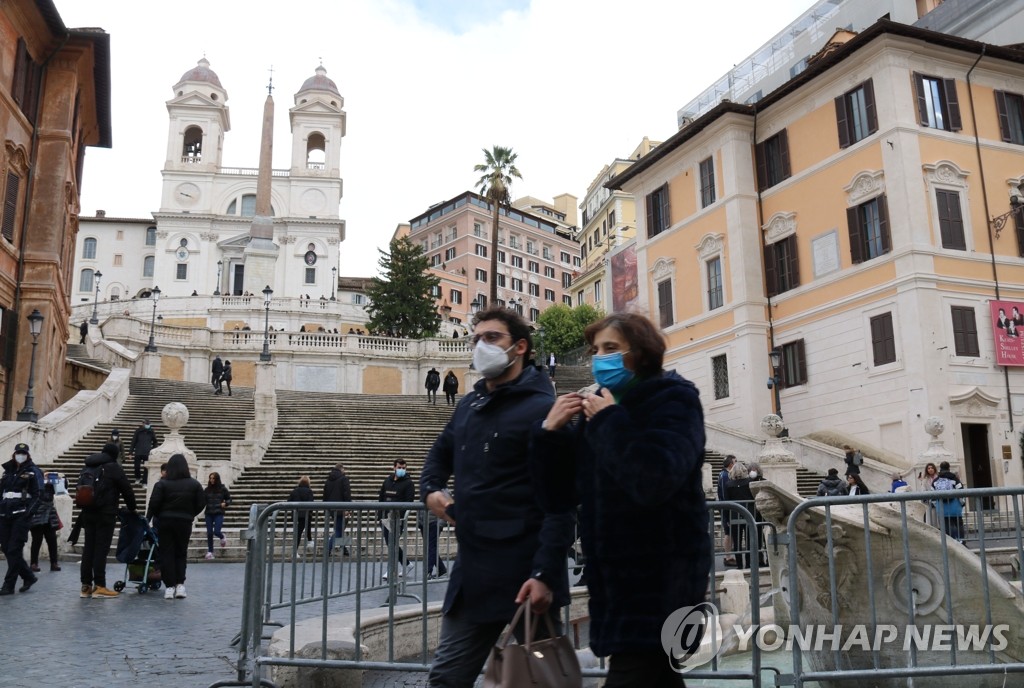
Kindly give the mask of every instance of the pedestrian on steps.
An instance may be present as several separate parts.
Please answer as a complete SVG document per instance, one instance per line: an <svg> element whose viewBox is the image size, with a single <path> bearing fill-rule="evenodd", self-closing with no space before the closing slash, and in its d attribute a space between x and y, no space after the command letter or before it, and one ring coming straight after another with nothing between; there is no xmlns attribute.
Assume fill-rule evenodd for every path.
<svg viewBox="0 0 1024 688"><path fill-rule="evenodd" d="M212 361L211 372L211 380L213 388L215 394L222 392L221 377L223 373L224 365L218 354Z"/></svg>
<svg viewBox="0 0 1024 688"><path fill-rule="evenodd" d="M425 387L427 391L428 403L432 403L436 406L436 393L441 384L441 380L439 371L432 367L427 373L425 381Z"/></svg>
<svg viewBox="0 0 1024 688"><path fill-rule="evenodd" d="M310 511L296 509L294 519L294 543L293 552L298 549L301 533L305 531L307 549L313 549L312 532L312 515ZM315 502L315 497L310 485L310 480L308 476L302 475L299 480L297 486L290 492L287 502Z"/></svg>
<svg viewBox="0 0 1024 688"><path fill-rule="evenodd" d="M228 392L228 396L232 396L231 384L232 378L232 369L230 361L225 361L223 369L220 378L221 383L226 383ZM223 394L223 389L219 388L214 394Z"/></svg>
<svg viewBox="0 0 1024 688"><path fill-rule="evenodd" d="M350 481L344 470L343 464L338 462L330 471L324 485L323 492L323 502L352 502ZM328 557L332 553L335 542L341 540L343 544L343 556L350 555L348 547L344 545L344 521L347 513L340 510L329 513L328 518L333 517L334 527L333 532L328 541Z"/></svg>
<svg viewBox="0 0 1024 688"><path fill-rule="evenodd" d="M159 440L148 419L144 419L134 433L130 450L133 456L135 484L144 485L148 478L148 470L143 467L147 461L152 450L159 445Z"/></svg>
<svg viewBox="0 0 1024 688"><path fill-rule="evenodd" d="M86 344L86 338L88 334L88 321L84 319L79 327L80 336L80 340L79 344L82 345Z"/></svg>
<svg viewBox="0 0 1024 688"><path fill-rule="evenodd" d="M389 563L396 560L398 567L398 577L402 576L407 562L400 541L405 530L407 510L383 510L378 513L384 542L389 548ZM378 496L378 502L415 502L415 485L407 472L407 462L403 459L396 459L393 463L394 471L386 477L381 486ZM383 580L388 580L388 570L383 573ZM393 550L396 556L390 555Z"/></svg>
<svg viewBox="0 0 1024 688"><path fill-rule="evenodd" d="M192 532L194 519L206 508L206 497L202 485L192 477L185 455L178 453L169 458L166 478L156 481L147 510L147 519L159 519L160 561L162 581L166 587L164 599L183 599L187 597L185 587L188 548Z"/></svg>
<svg viewBox="0 0 1024 688"><path fill-rule="evenodd" d="M210 560L214 559L213 540L215 536L219 539L219 543L222 550L226 547L227 541L223 533L223 524L225 512L232 500L228 488L224 485L218 472L211 472L208 478L208 484L204 490L206 501L205 520L207 539L207 552L204 559Z"/></svg>
<svg viewBox="0 0 1024 688"><path fill-rule="evenodd" d="M453 371L449 371L445 377L443 384L443 389L446 399L446 404L453 406L456 404L455 397L459 389L459 382L457 377Z"/></svg>
<svg viewBox="0 0 1024 688"><path fill-rule="evenodd" d="M77 521L84 533L84 542L80 569L81 591L80 598L100 599L117 597L119 593L106 587L106 569L107 559L111 546L120 499L123 498L128 511L135 515L137 504L131 484L120 465L116 463L117 446L107 442L101 452L88 456L85 460L85 467L102 469L95 487L95 497L92 505L82 508Z"/></svg>

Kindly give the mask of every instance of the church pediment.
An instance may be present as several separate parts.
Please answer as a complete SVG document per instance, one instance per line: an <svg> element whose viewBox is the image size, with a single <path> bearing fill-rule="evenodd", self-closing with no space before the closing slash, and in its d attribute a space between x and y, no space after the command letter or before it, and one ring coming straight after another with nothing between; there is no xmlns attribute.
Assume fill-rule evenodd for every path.
<svg viewBox="0 0 1024 688"><path fill-rule="evenodd" d="M248 232L247 232L218 242L217 246L222 249L237 248L244 248L248 245L250 238Z"/></svg>
<svg viewBox="0 0 1024 688"><path fill-rule="evenodd" d="M317 100L309 100L290 109L290 114L316 114L339 115L342 111L341 107L337 106L333 106L327 103Z"/></svg>
<svg viewBox="0 0 1024 688"><path fill-rule="evenodd" d="M224 107L222 103L212 99L198 92L189 92L168 101L166 102L170 106L188 106L215 107L219 108Z"/></svg>

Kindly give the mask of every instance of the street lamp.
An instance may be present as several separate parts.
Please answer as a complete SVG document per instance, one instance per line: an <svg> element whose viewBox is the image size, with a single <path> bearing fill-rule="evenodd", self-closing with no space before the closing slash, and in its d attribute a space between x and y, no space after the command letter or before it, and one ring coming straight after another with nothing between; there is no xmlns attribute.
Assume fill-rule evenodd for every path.
<svg viewBox="0 0 1024 688"><path fill-rule="evenodd" d="M336 301L336 297L337 279L336 277L337 273L337 267L332 267L332 291L330 299L332 301Z"/></svg>
<svg viewBox="0 0 1024 688"><path fill-rule="evenodd" d="M154 353L158 350L155 344L154 337L154 331L156 315L156 308L161 292L160 287L154 287L151 292L151 296L153 303L153 311L151 319L151 327L148 345L144 349L145 352Z"/></svg>
<svg viewBox="0 0 1024 688"><path fill-rule="evenodd" d="M482 305L478 298L474 298L474 299L470 304L471 310L469 315L475 315Z"/></svg>
<svg viewBox="0 0 1024 688"><path fill-rule="evenodd" d="M223 264L223 260L217 260L217 270L218 268L216 287L212 295L221 295L221 291L220 288L222 272Z"/></svg>
<svg viewBox="0 0 1024 688"><path fill-rule="evenodd" d="M773 375L768 381L768 385L769 389L774 389L775 411L778 416L782 418L780 394L781 373L781 369L783 357L782 350L776 346L769 353L770 362L773 371Z"/></svg>
<svg viewBox="0 0 1024 688"><path fill-rule="evenodd" d="M37 422L38 415L34 410L34 369L38 339L41 332L42 324L44 317L38 309L34 309L32 313L27 317L30 325L30 332L33 338L28 383L25 400L25 406L17 415L17 421Z"/></svg>
<svg viewBox="0 0 1024 688"><path fill-rule="evenodd" d="M1024 225L1024 185L1023 183L1010 192L1010 201L1011 209L1007 212L990 220L991 225L995 231L995 238L998 239L1009 218L1017 213L1021 214L1020 222Z"/></svg>
<svg viewBox="0 0 1024 688"><path fill-rule="evenodd" d="M90 324L98 324L98 314L97 312L98 298L100 290L100 281L103 274L99 271L94 272L95 295L94 300L94 308L92 316L89 320Z"/></svg>
<svg viewBox="0 0 1024 688"><path fill-rule="evenodd" d="M262 292L264 296L265 308L266 313L265 318L265 327L263 348L259 359L262 363L271 361L271 355L269 351L269 309L273 292L268 284Z"/></svg>

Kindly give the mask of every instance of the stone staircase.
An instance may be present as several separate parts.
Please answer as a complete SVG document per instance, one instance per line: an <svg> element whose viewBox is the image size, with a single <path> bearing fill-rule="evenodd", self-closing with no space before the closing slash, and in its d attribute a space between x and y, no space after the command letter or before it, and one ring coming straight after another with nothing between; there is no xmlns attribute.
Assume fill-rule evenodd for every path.
<svg viewBox="0 0 1024 688"><path fill-rule="evenodd" d="M816 497L816 492L819 485L826 475L813 472L801 466L797 466L797 483L799 495L805 498ZM706 452L706 461L712 465L713 484L712 487L713 491L717 492L718 477L722 469L724 455L710 450Z"/></svg>
<svg viewBox="0 0 1024 688"><path fill-rule="evenodd" d="M109 372L112 366L107 362L89 357L85 346L80 344L69 344L67 351L66 358L73 362L83 364Z"/></svg>
<svg viewBox="0 0 1024 688"><path fill-rule="evenodd" d="M556 368L556 374L554 379L558 395L571 392L575 392L594 383L593 377L589 366L568 366L558 365Z"/></svg>

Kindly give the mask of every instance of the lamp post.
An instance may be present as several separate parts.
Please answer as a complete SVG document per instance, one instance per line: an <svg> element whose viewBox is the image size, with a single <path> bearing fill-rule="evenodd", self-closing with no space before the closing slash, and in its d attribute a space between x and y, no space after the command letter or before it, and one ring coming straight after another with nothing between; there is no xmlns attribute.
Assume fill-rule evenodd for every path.
<svg viewBox="0 0 1024 688"><path fill-rule="evenodd" d="M990 223L995 232L995 238L998 239L1009 218L1018 213L1022 214L1019 221L1024 225L1024 183L1017 186L1015 190L1011 191L1010 200L1011 209L1007 212L991 219Z"/></svg>
<svg viewBox="0 0 1024 688"><path fill-rule="evenodd" d="M481 307L481 303L478 298L474 298L474 299L470 304L471 311L470 312L470 316L474 316Z"/></svg>
<svg viewBox="0 0 1024 688"><path fill-rule="evenodd" d="M259 359L262 363L271 361L271 355L269 351L269 309L273 292L268 284L262 292L264 296L265 308L265 326L263 348Z"/></svg>
<svg viewBox="0 0 1024 688"><path fill-rule="evenodd" d="M337 267L332 267L332 291L330 299L332 301L336 301L336 297L337 279L336 277L337 273Z"/></svg>
<svg viewBox="0 0 1024 688"><path fill-rule="evenodd" d="M30 327L30 332L33 338L28 383L25 399L25 405L23 409L19 411L16 417L18 421L36 422L38 419L38 415L34 410L34 369L38 339L41 332L42 324L44 317L38 309L34 309L32 313L27 317Z"/></svg>
<svg viewBox="0 0 1024 688"><path fill-rule="evenodd" d="M100 290L100 282L102 275L101 271L96 271L94 274L95 291L94 302L94 309L91 317L89 321L90 324L98 324L98 314L97 310L98 302L98 298Z"/></svg>
<svg viewBox="0 0 1024 688"><path fill-rule="evenodd" d="M222 272L223 264L223 260L217 260L217 268L218 270L217 275L216 288L212 295L221 295L221 291L220 288Z"/></svg>
<svg viewBox="0 0 1024 688"><path fill-rule="evenodd" d="M783 356L781 348L775 347L769 353L770 361L773 373L773 377L769 378L768 387L774 389L775 411L778 416L782 418L780 394L781 370Z"/></svg>
<svg viewBox="0 0 1024 688"><path fill-rule="evenodd" d="M161 293L160 287L154 287L151 292L151 296L153 303L153 311L151 319L151 327L148 345L145 347L144 351L150 353L154 353L158 350L155 344L154 337L154 333L157 303Z"/></svg>

